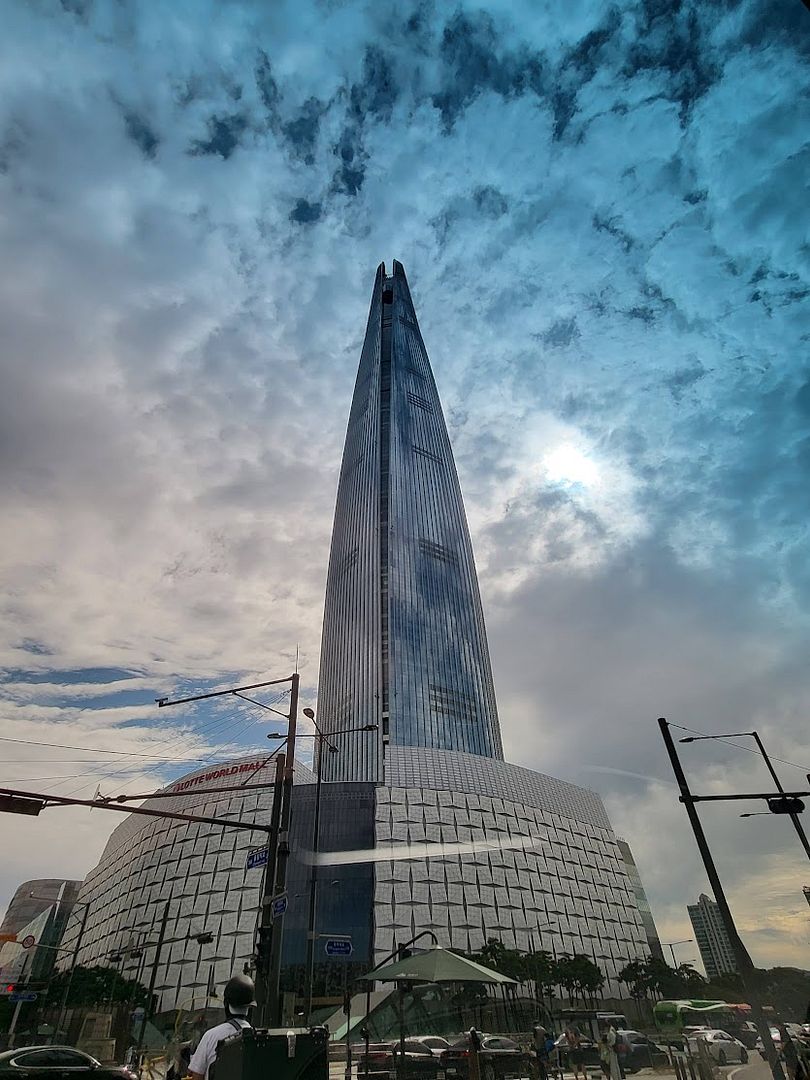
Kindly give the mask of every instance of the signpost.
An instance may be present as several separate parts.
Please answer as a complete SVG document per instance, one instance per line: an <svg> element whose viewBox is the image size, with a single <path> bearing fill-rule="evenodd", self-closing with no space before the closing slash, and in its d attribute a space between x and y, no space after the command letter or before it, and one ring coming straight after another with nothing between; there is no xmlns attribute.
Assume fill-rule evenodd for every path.
<svg viewBox="0 0 810 1080"><path fill-rule="evenodd" d="M11 1001L18 1002L29 1002L37 1000L38 996L37 992L24 991L16 992L9 995Z"/></svg>
<svg viewBox="0 0 810 1080"><path fill-rule="evenodd" d="M325 942L325 952L328 957L348 957L352 955L353 949L352 941L347 938L327 938Z"/></svg>
<svg viewBox="0 0 810 1080"><path fill-rule="evenodd" d="M288 897L286 893L283 893L273 898L271 906L271 911L273 919L279 918L284 915L288 907Z"/></svg>
<svg viewBox="0 0 810 1080"><path fill-rule="evenodd" d="M267 865L268 851L266 846L264 847L250 850L247 854L245 866L246 870Z"/></svg>

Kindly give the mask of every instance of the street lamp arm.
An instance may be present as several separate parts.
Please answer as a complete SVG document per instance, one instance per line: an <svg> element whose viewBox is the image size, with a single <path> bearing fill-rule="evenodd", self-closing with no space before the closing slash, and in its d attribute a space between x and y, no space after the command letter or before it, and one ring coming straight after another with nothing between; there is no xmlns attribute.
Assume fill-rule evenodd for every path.
<svg viewBox="0 0 810 1080"><path fill-rule="evenodd" d="M226 689L188 697L170 700L166 697L162 697L155 700L159 708L173 706L179 704L186 703L218 697L285 683L292 681L293 676L287 677L254 684Z"/></svg>

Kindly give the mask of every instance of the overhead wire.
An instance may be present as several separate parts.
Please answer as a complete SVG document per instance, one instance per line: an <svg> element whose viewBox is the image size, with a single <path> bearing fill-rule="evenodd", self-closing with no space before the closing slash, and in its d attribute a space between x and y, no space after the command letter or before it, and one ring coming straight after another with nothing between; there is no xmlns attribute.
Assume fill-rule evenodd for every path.
<svg viewBox="0 0 810 1080"><path fill-rule="evenodd" d="M720 742L739 750L754 754L761 757L761 753L759 749L731 741L727 738L700 731L675 723L670 723L669 726L699 736L706 738L712 741ZM810 766L801 764L777 757L772 754L768 754L770 760L798 769L806 773L810 772ZM741 733L739 737L746 737L746 733Z"/></svg>
<svg viewBox="0 0 810 1080"><path fill-rule="evenodd" d="M111 755L137 757L155 759L159 756L137 752L127 752L80 746L71 744L64 744L52 743L34 740L19 739L7 737L0 737L0 741L25 745L31 745L64 749L71 749L91 753L98 753ZM192 758L176 758L177 761L197 760ZM164 761L168 759L161 757L160 760Z"/></svg>
<svg viewBox="0 0 810 1080"><path fill-rule="evenodd" d="M220 730L225 726L233 723L232 714L218 718L213 722L202 725L197 734L201 735L206 728L209 737L215 729ZM253 715L249 714L244 722L231 732L232 738L235 734L240 734L253 723L258 723L258 718ZM193 759L199 763L210 762L221 753L222 748L218 748L208 755ZM105 774L98 779L108 781L129 770L120 769ZM154 766L147 767L139 772L139 776L157 771L164 767L162 762ZM271 706L277 704L290 692L290 688L285 688L273 701L267 704ZM166 749L185 739L188 735L182 735L165 744ZM85 785L79 785L64 794L71 795ZM123 785L134 783L134 778ZM180 760L193 760L191 759L176 759Z"/></svg>

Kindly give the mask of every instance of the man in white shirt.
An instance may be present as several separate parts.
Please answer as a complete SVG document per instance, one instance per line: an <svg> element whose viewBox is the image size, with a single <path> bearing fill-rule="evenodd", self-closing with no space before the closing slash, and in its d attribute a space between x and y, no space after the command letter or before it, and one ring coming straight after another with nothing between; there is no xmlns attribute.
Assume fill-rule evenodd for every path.
<svg viewBox="0 0 810 1080"><path fill-rule="evenodd" d="M232 977L225 987L223 996L227 1020L207 1030L202 1036L189 1062L189 1074L192 1080L207 1080L210 1067L216 1058L218 1043L244 1029L253 1027L247 1018L250 1007L256 1006L254 983L248 976L239 974Z"/></svg>

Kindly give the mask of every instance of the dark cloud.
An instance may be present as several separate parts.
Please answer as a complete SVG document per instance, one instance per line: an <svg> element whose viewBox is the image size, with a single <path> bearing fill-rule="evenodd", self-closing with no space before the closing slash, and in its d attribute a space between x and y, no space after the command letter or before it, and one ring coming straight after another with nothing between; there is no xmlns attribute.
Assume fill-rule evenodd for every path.
<svg viewBox="0 0 810 1080"><path fill-rule="evenodd" d="M290 219L295 222L303 224L311 224L319 220L322 214L322 207L321 203L312 203L305 199L299 199L290 213Z"/></svg>
<svg viewBox="0 0 810 1080"><path fill-rule="evenodd" d="M127 133L132 140L136 143L143 154L148 158L153 158L156 154L159 143L158 137L146 121L135 112L126 112L124 116Z"/></svg>
<svg viewBox="0 0 810 1080"><path fill-rule="evenodd" d="M193 143L191 152L196 155L216 155L226 160L230 157L238 146L241 137L249 124L245 115L233 114L229 116L211 116L207 122L208 138L197 140Z"/></svg>

